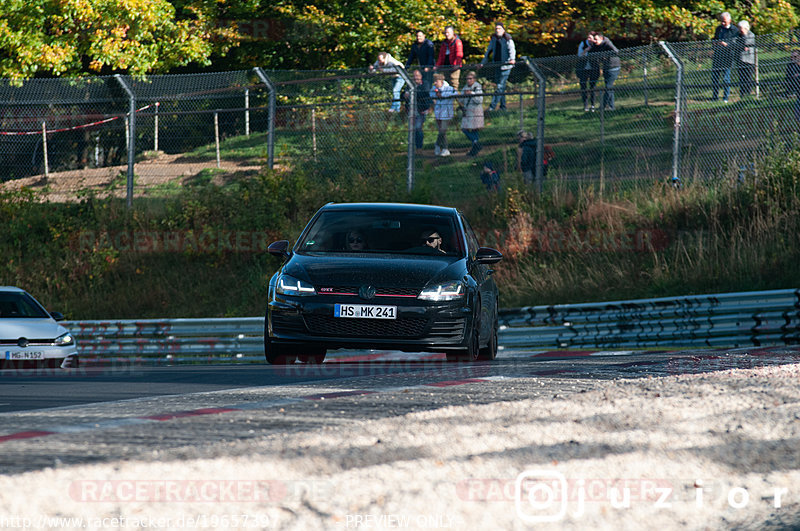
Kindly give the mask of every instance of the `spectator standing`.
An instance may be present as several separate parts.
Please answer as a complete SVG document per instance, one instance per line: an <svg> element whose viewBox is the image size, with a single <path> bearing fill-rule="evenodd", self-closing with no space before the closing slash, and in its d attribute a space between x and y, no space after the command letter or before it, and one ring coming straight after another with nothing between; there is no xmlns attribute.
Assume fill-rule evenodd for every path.
<svg viewBox="0 0 800 531"><path fill-rule="evenodd" d="M588 37L580 42L578 49L578 59L576 63L576 74L578 78L584 110L586 112L595 110L595 87L599 78L600 72L599 62L595 59L589 57L587 52L589 48L593 43L596 32L592 31L586 36Z"/></svg>
<svg viewBox="0 0 800 531"><path fill-rule="evenodd" d="M412 76L414 84L415 96L415 109L410 109L410 92L406 91L404 97L410 116L413 111L415 140L415 145L417 149L422 149L424 138L423 126L425 118L431 107L431 102L428 91L425 87L421 71L417 69L413 71Z"/></svg>
<svg viewBox="0 0 800 531"><path fill-rule="evenodd" d="M542 180L535 179L536 169L536 154L538 147L538 141L530 132L520 131L518 134L519 145L518 149L519 159L519 166L526 184L534 183L536 192L541 194L543 189L543 180L547 175L549 162L556 156L551 146L547 145L543 145L543 163Z"/></svg>
<svg viewBox="0 0 800 531"><path fill-rule="evenodd" d="M430 91L430 96L433 101L434 109L434 115L437 125L438 134L434 150L435 155L446 157L451 154L448 148L447 141L447 131L450 122L454 116L454 97L457 93L455 89L448 84L441 73L436 73L433 77L433 87Z"/></svg>
<svg viewBox="0 0 800 531"><path fill-rule="evenodd" d="M393 57L387 52L379 52L378 58L374 64L370 66L370 72L397 73L397 67L403 67L402 63ZM392 77L392 92L393 100L389 112L400 112L401 99L400 98L402 89L405 83L403 78L397 74Z"/></svg>
<svg viewBox="0 0 800 531"><path fill-rule="evenodd" d="M755 36L750 30L750 25L748 21L743 20L738 23L739 34L737 38L737 47L739 53L737 63L737 69L739 81L740 96L750 95L754 84L755 72L756 48Z"/></svg>
<svg viewBox="0 0 800 531"><path fill-rule="evenodd" d="M506 32L503 24L499 21L495 26L495 32L492 36L481 64L494 63L493 67L496 69L494 73L494 79L497 85L495 93L488 108L489 111L494 111L498 106L502 110L506 109L505 87L512 69L515 63L516 51L514 42L510 34Z"/></svg>
<svg viewBox="0 0 800 531"><path fill-rule="evenodd" d="M479 142L479 131L484 127L483 96L482 88L476 79L476 74L473 70L467 73L466 82L461 92L460 99L460 104L464 112L461 125L462 131L473 144L466 156L475 156L482 148Z"/></svg>
<svg viewBox="0 0 800 531"><path fill-rule="evenodd" d="M425 33L421 30L416 31L416 40L412 45L405 67L407 70L416 60L422 71L424 80L426 87L430 88L432 85L432 79L433 69L435 65L435 50L433 42L425 37Z"/></svg>
<svg viewBox="0 0 800 531"><path fill-rule="evenodd" d="M732 19L729 12L723 12L720 16L721 24L716 28L712 44L713 49L711 78L712 84L712 100L717 101L719 96L720 77L724 85L723 90L723 102L727 104L730 94L731 72L736 45L736 40L739 34L739 29L731 24Z"/></svg>
<svg viewBox="0 0 800 531"><path fill-rule="evenodd" d="M455 33L453 25L445 27L445 38L440 47L435 69L440 69L449 73L450 79L450 85L457 88L459 86L460 74L460 69L463 64L463 44L461 40Z"/></svg>
<svg viewBox="0 0 800 531"><path fill-rule="evenodd" d="M788 93L795 95L796 99L794 107L794 116L797 123L800 124L800 50L793 50L791 53L791 59L787 66L786 77L786 89Z"/></svg>
<svg viewBox="0 0 800 531"><path fill-rule="evenodd" d="M615 100L613 86L620 73L621 65L618 49L611 40L604 36L602 32L596 32L592 40L591 45L587 52L590 56L594 54L599 60L602 66L602 70L605 86L603 98L603 102L604 108L611 111L615 110ZM593 56L589 60L596 60Z"/></svg>

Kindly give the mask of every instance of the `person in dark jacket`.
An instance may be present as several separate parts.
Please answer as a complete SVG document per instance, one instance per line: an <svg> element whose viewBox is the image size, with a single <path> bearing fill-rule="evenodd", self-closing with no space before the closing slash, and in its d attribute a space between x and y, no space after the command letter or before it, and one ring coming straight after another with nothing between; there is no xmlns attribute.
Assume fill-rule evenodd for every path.
<svg viewBox="0 0 800 531"><path fill-rule="evenodd" d="M489 112L495 110L498 106L502 110L506 109L505 87L512 69L515 63L516 51L514 42L510 34L506 32L503 24L499 21L495 26L495 32L492 36L484 57L481 62L481 66L491 62L496 69L494 80L497 84L495 93L488 108Z"/></svg>
<svg viewBox="0 0 800 531"><path fill-rule="evenodd" d="M439 54L434 68L450 75L450 85L455 88L459 87L460 74L460 70L463 65L463 59L464 55L463 48L463 44L460 38L455 34L453 25L445 27L445 39L440 46Z"/></svg>
<svg viewBox="0 0 800 531"><path fill-rule="evenodd" d="M755 40L755 36L750 30L750 25L748 21L742 20L737 25L739 32L737 39L737 70L739 81L739 87L740 95L750 95L754 84L756 52L755 48L756 44Z"/></svg>
<svg viewBox="0 0 800 531"><path fill-rule="evenodd" d="M721 77L724 84L723 91L723 102L727 103L730 95L731 73L736 46L736 41L739 34L738 28L730 23L732 19L730 13L724 12L720 15L721 23L716 29L712 44L713 49L711 78L712 84L712 100L718 100Z"/></svg>
<svg viewBox="0 0 800 531"><path fill-rule="evenodd" d="M598 61L589 57L587 52L589 48L593 43L596 32L592 31L588 34L586 39L581 41L578 48L578 58L576 62L576 74L578 78L584 110L586 112L595 110L595 94L594 90L600 75L600 67Z"/></svg>
<svg viewBox="0 0 800 531"><path fill-rule="evenodd" d="M518 133L519 147L519 166L526 184L530 184L535 182L535 189L537 193L541 193L543 188L543 180L535 180L536 168L536 152L538 148L538 141L530 132L521 131ZM543 164L542 179L546 178L549 163L555 156L553 149L548 145L543 145Z"/></svg>
<svg viewBox="0 0 800 531"><path fill-rule="evenodd" d="M415 145L417 149L422 149L424 138L423 126L425 118L429 111L432 105L428 89L426 89L421 71L417 69L413 71L412 76L415 87L415 105L413 117L414 119ZM410 104L411 96L407 88L403 95L406 105L407 111L411 114Z"/></svg>
<svg viewBox="0 0 800 531"><path fill-rule="evenodd" d="M488 160L483 163L483 169L480 176L482 182L488 191L499 191L499 183L500 177L498 172L493 167L493 163Z"/></svg>
<svg viewBox="0 0 800 531"><path fill-rule="evenodd" d="M416 31L416 40L412 45L405 67L408 70L411 65L416 61L422 70L423 79L428 90L432 88L432 79L433 69L435 65L435 51L433 42L425 37L425 33L421 30Z"/></svg>
<svg viewBox="0 0 800 531"><path fill-rule="evenodd" d="M615 101L613 87L616 80L620 73L621 65L618 49L611 40L604 36L602 32L596 32L587 53L592 61L598 58L602 66L602 70L605 86L603 101L604 108L611 110L615 110Z"/></svg>

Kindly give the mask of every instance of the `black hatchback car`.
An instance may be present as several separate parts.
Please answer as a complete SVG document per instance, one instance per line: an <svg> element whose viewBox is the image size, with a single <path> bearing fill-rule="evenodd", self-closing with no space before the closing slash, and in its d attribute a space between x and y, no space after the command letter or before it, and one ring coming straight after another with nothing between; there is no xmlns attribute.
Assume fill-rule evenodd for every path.
<svg viewBox="0 0 800 531"><path fill-rule="evenodd" d="M270 281L265 323L265 358L271 364L292 363L296 360L313 363L323 362L327 349L356 348L444 352L449 360L494 359L497 353L498 315L498 292L489 266L503 258L497 250L479 246L476 236L463 215L454 208L413 204L369 203L332 204L321 208L310 221L293 247L285 239L269 245L269 254L282 257L285 261Z"/></svg>

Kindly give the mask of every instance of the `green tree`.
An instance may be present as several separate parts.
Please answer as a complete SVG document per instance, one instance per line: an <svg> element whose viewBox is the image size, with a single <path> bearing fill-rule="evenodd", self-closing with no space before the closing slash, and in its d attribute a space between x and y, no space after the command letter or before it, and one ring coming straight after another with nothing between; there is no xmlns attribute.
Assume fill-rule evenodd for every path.
<svg viewBox="0 0 800 531"><path fill-rule="evenodd" d="M208 64L213 51L224 52L237 42L235 31L217 27L215 11L203 3L183 6L179 10L166 0L17 0L0 0L0 78L26 79L40 73L56 75L70 75L106 71L124 71L135 74L167 71L171 68L191 63Z"/></svg>

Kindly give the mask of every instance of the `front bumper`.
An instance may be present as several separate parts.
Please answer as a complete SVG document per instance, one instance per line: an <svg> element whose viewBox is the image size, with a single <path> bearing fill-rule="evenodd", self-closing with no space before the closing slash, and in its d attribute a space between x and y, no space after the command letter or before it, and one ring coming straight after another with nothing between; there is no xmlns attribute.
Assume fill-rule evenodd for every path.
<svg viewBox="0 0 800 531"><path fill-rule="evenodd" d="M271 342L283 344L301 343L323 346L330 349L341 348L374 348L409 351L432 351L441 352L466 348L466 331L471 329L473 312L464 302L423 304L420 300L383 301L379 304L397 306L397 319L361 319L334 317L334 304L342 300L323 301L316 297L312 300L292 299L272 301L268 306L266 330Z"/></svg>
<svg viewBox="0 0 800 531"><path fill-rule="evenodd" d="M17 345L0 345L0 360L6 365L12 365L17 363L44 362L49 362L50 365L61 365L58 361L72 357L77 359L78 353L76 345L63 346L41 345L31 344L26 347L20 347Z"/></svg>

